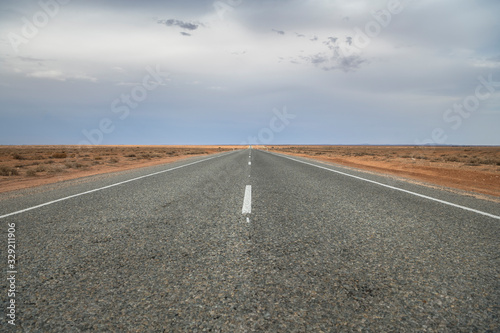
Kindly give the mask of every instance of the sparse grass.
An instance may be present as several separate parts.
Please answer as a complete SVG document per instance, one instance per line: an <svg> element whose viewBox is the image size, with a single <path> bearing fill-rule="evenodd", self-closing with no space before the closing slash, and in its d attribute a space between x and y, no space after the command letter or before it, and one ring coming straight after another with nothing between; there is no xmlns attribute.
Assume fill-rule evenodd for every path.
<svg viewBox="0 0 500 333"><path fill-rule="evenodd" d="M275 150L312 156L321 156L347 158L358 158L365 159L369 156L375 157L375 160L386 161L382 158L393 158L407 159L406 163L414 163L420 161L427 161L435 163L461 163L468 166L490 165L495 166L500 165L500 150L496 147L478 148L432 147L419 147L415 146L405 147L396 147L360 146L351 146L347 147L341 146L334 146L330 147L324 146L309 146L305 147L287 146L282 147L274 147Z"/></svg>
<svg viewBox="0 0 500 333"><path fill-rule="evenodd" d="M191 146L187 147L179 146L60 146L0 146L0 176L8 185L4 188L0 179L0 192L15 188L22 188L30 184L38 184L42 179L49 178L56 182L59 178L52 175L67 173L69 177L78 177L82 174L78 170L87 169L94 169L97 173L104 166L118 169L129 165L149 163L176 156L187 156L200 154L208 154L228 150L233 150L233 147L222 147L216 146L210 147L198 146L200 147ZM15 183L8 179L16 179ZM19 183L18 179L26 180Z"/></svg>

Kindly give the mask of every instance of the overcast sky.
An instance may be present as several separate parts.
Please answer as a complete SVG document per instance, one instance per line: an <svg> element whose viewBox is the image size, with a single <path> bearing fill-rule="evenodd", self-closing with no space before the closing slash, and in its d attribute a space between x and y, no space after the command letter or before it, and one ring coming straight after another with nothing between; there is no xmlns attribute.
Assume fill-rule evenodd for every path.
<svg viewBox="0 0 500 333"><path fill-rule="evenodd" d="M236 144L243 143L266 144L500 144L500 0L351 0L347 1L321 0L220 0L173 1L1 0L0 8L0 144Z"/></svg>

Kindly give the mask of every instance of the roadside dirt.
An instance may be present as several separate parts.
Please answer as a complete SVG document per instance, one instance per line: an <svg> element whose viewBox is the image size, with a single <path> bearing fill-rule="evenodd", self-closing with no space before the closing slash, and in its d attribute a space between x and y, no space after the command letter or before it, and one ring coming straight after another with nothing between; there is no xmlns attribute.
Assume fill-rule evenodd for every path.
<svg viewBox="0 0 500 333"><path fill-rule="evenodd" d="M272 151L298 156L308 157L327 162L337 163L346 166L408 178L418 181L492 196L500 198L500 147L418 147L410 146L406 147L398 146L276 146L267 148Z"/></svg>
<svg viewBox="0 0 500 333"><path fill-rule="evenodd" d="M0 193L73 179L88 176L132 169L168 163L192 156L206 155L243 148L239 146L0 146Z"/></svg>

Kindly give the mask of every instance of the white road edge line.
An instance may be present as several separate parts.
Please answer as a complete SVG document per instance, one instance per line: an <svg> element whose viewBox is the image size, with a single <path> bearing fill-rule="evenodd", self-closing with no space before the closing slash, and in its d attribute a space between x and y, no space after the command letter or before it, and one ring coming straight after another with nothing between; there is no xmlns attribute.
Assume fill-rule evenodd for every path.
<svg viewBox="0 0 500 333"><path fill-rule="evenodd" d="M251 165L251 162L248 162L248 165Z"/></svg>
<svg viewBox="0 0 500 333"><path fill-rule="evenodd" d="M138 180L160 174L164 173L199 163L224 156L229 154L224 154L222 155L215 156L198 161L176 167L169 169L138 177L121 182L99 188L77 194L62 198L42 204L14 212L4 215L0 216L0 219L19 214L33 210L56 203L70 199L99 191L117 186Z"/></svg>
<svg viewBox="0 0 500 333"><path fill-rule="evenodd" d="M251 212L251 185L246 185L244 197L242 212L242 214L250 214Z"/></svg>
<svg viewBox="0 0 500 333"><path fill-rule="evenodd" d="M399 191L414 195L420 197L458 208L469 211L496 219L500 220L500 216L495 215L453 203L432 197L421 194L407 190L392 186L388 185L375 181L364 178L324 167L289 157L281 154L271 153L272 154L281 157L289 159L294 161L326 170L346 176L361 180L382 186L388 188Z"/></svg>

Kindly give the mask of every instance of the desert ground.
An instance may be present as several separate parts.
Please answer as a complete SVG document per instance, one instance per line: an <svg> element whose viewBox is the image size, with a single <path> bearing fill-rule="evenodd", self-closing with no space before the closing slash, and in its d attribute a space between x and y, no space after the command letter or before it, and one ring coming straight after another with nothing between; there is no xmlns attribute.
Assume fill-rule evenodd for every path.
<svg viewBox="0 0 500 333"><path fill-rule="evenodd" d="M0 193L46 184L93 175L137 168L166 163L197 155L206 155L243 148L239 146L0 146Z"/></svg>
<svg viewBox="0 0 500 333"><path fill-rule="evenodd" d="M500 198L500 147L448 147L380 146L255 146L258 148L298 156L303 156L356 168L403 177L426 183L439 185L454 189L459 189ZM98 174L113 172L166 163L189 157L247 148L240 146L0 146L0 193L20 189Z"/></svg>
<svg viewBox="0 0 500 333"><path fill-rule="evenodd" d="M444 146L440 147L420 146L268 146L268 150L292 155L308 157L327 162L335 163L366 170L400 176L422 182L444 186L450 188L464 190L496 197L500 197L500 146L468 146L452 147Z"/></svg>

